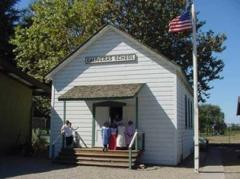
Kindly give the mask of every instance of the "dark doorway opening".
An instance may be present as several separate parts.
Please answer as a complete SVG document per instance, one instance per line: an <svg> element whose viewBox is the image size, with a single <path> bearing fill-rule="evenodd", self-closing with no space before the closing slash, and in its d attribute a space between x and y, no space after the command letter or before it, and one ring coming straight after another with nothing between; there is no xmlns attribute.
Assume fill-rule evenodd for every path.
<svg viewBox="0 0 240 179"><path fill-rule="evenodd" d="M121 107L110 107L110 113L111 123L113 123L115 119L115 122L118 122L122 120L122 116L123 108Z"/></svg>

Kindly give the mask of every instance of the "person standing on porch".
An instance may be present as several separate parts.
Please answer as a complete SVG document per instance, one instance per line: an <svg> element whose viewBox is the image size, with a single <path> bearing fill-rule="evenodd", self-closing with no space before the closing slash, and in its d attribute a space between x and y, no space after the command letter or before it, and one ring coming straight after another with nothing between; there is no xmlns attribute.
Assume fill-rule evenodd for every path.
<svg viewBox="0 0 240 179"><path fill-rule="evenodd" d="M117 149L124 149L126 148L125 135L125 131L126 129L123 123L120 123L117 129L118 129L117 141L116 143Z"/></svg>
<svg viewBox="0 0 240 179"><path fill-rule="evenodd" d="M109 148L111 150L116 150L116 145L117 131L117 126L114 122L112 125L111 123L111 128L110 129L111 133L110 137Z"/></svg>
<svg viewBox="0 0 240 179"><path fill-rule="evenodd" d="M128 122L128 125L126 129L125 136L126 138L126 142L127 148L131 142L132 138L134 134L135 129L134 128L133 123L130 119Z"/></svg>
<svg viewBox="0 0 240 179"><path fill-rule="evenodd" d="M120 116L118 114L114 117L113 122L113 123L117 125L118 126L121 122L122 124L122 118L120 118Z"/></svg>
<svg viewBox="0 0 240 179"><path fill-rule="evenodd" d="M74 147L76 143L76 146L79 146L79 138L78 140L79 134L77 133L77 129L80 127L73 128L72 125L72 124L73 123L69 122L69 125L68 125L71 131L73 139L71 145L73 144Z"/></svg>
<svg viewBox="0 0 240 179"><path fill-rule="evenodd" d="M109 142L110 134L109 122L105 122L102 128L102 136L103 146L103 150L104 152L108 150L108 146Z"/></svg>
<svg viewBox="0 0 240 179"><path fill-rule="evenodd" d="M72 132L73 132L71 128L71 123L67 120L63 126L61 128L61 134L63 134L66 140L66 146L67 148L71 147L73 140L73 136Z"/></svg>

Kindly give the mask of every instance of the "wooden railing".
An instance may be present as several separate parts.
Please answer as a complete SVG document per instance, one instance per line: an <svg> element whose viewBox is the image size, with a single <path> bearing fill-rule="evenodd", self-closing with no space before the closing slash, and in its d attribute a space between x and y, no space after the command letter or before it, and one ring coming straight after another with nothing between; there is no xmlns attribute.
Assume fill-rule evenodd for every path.
<svg viewBox="0 0 240 179"><path fill-rule="evenodd" d="M75 138L77 135L77 137L79 141L80 142L84 145L85 148L88 148L87 144L85 142L78 132L75 132ZM79 146L81 146L81 144L79 142Z"/></svg>
<svg viewBox="0 0 240 179"><path fill-rule="evenodd" d="M57 142L61 139L62 139L62 149L66 148L65 147L65 136L63 134L59 134L55 140L53 142L51 146L52 146L51 151L51 158L54 159L55 157L55 146ZM77 133L79 141L81 141L85 148L88 148L87 144L85 143L81 136Z"/></svg>
<svg viewBox="0 0 240 179"><path fill-rule="evenodd" d="M138 153L139 150L144 150L145 146L145 136L144 132L140 132L136 130L130 143L128 148L129 152L129 169L132 169L132 154L133 146L135 146L134 151L135 149Z"/></svg>

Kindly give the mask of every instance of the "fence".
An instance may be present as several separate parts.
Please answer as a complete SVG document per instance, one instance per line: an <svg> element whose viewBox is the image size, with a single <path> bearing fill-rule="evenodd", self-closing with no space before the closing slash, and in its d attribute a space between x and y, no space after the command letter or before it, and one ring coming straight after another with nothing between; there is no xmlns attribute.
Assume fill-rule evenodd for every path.
<svg viewBox="0 0 240 179"><path fill-rule="evenodd" d="M208 139L210 144L240 144L240 124L227 124L226 128L225 128L223 133L220 134L220 133L214 131L214 129L210 129L207 133L201 133L201 136L206 137Z"/></svg>

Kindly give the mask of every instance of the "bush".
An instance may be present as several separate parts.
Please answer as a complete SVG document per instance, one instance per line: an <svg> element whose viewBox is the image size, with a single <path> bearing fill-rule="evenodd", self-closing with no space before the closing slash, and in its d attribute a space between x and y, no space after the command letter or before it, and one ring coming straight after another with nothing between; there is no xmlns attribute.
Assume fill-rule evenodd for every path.
<svg viewBox="0 0 240 179"><path fill-rule="evenodd" d="M47 134L47 131L46 130L34 129L32 131L32 145L34 152L36 152L45 151L47 148L49 144L46 138L44 137L43 136Z"/></svg>

